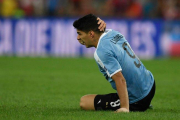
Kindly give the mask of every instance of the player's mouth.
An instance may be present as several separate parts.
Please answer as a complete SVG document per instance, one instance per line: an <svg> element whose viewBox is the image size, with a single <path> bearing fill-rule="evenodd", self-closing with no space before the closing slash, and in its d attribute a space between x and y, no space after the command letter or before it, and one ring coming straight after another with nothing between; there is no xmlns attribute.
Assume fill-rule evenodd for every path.
<svg viewBox="0 0 180 120"><path fill-rule="evenodd" d="M80 39L78 39L79 43L83 45L85 45L85 42Z"/></svg>
<svg viewBox="0 0 180 120"><path fill-rule="evenodd" d="M79 42L83 45L85 45L85 42L83 41Z"/></svg>
<svg viewBox="0 0 180 120"><path fill-rule="evenodd" d="M82 42L82 45L85 45L85 42Z"/></svg>

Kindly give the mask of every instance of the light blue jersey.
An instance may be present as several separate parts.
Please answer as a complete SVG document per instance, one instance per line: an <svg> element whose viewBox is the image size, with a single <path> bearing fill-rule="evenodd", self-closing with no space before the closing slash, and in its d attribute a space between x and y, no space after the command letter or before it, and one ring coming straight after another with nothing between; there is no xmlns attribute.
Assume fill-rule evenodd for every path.
<svg viewBox="0 0 180 120"><path fill-rule="evenodd" d="M135 54L131 48L129 44L122 34L116 31L109 29L104 32L101 36L98 43L97 48L94 54L94 57L98 65L100 70L108 81L110 82L112 87L116 90L116 86L114 81L110 78L119 71L121 71L123 75L126 80L127 87L129 99L129 104L134 103L142 99L147 96L153 86L154 80L152 73L145 68L145 67L139 59Z"/></svg>

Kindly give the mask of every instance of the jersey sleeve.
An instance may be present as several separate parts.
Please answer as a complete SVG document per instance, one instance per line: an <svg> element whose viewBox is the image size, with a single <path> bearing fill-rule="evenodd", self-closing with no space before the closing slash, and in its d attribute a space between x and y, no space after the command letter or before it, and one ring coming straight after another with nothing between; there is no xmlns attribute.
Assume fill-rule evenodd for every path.
<svg viewBox="0 0 180 120"><path fill-rule="evenodd" d="M106 79L107 80L109 81L109 78L105 70L96 62L100 71Z"/></svg>
<svg viewBox="0 0 180 120"><path fill-rule="evenodd" d="M95 58L98 64L104 69L109 77L111 77L115 74L120 71L122 71L122 69L119 63L112 53L104 49L103 51L96 51L94 55Z"/></svg>

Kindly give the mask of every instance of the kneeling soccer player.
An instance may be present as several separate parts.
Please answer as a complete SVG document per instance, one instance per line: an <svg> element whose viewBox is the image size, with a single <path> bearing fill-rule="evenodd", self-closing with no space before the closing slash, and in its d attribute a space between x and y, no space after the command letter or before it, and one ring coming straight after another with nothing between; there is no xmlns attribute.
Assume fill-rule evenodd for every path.
<svg viewBox="0 0 180 120"><path fill-rule="evenodd" d="M86 95L81 98L80 105L82 109L87 110L113 110L117 112L141 111L147 110L155 93L155 83L154 78L151 72L147 70L143 64L135 54L131 48L128 42L122 34L117 31L110 29L103 31L101 31L97 28L101 25L96 23L98 22L96 15L89 14L75 21L73 25L76 29L78 34L77 39L81 44L86 46L87 48L91 47L95 47L96 49L94 56L95 59L101 72L109 82L113 88L118 92L104 95L99 95L94 94L90 95ZM104 22L101 20L102 24Z"/></svg>

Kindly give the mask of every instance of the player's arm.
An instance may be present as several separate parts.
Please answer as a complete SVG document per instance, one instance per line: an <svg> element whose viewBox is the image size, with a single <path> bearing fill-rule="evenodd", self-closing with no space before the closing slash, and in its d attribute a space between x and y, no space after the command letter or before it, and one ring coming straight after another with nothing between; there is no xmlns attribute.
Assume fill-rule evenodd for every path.
<svg viewBox="0 0 180 120"><path fill-rule="evenodd" d="M97 17L98 23L96 23L101 25L97 28L101 31L105 31L106 27L106 23L98 17L98 19Z"/></svg>
<svg viewBox="0 0 180 120"><path fill-rule="evenodd" d="M115 112L129 112L129 101L128 94L127 90L126 81L121 72L118 72L112 76L112 79L115 81L116 87L118 94L118 95L120 99L120 105L122 107Z"/></svg>

